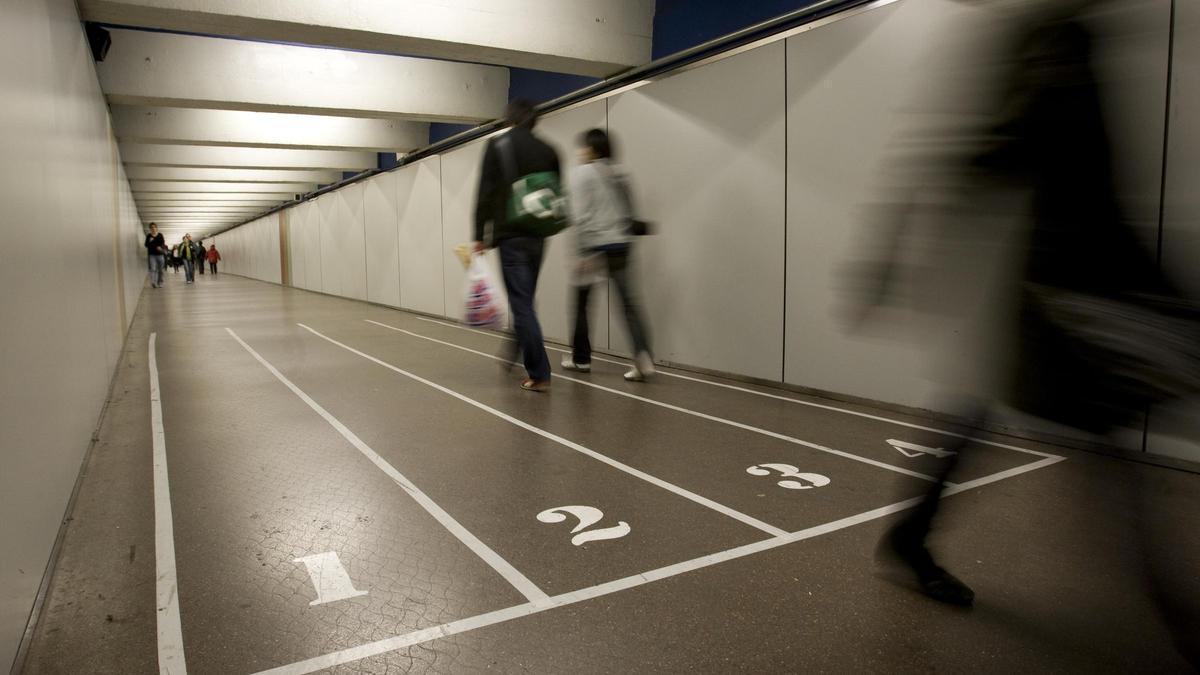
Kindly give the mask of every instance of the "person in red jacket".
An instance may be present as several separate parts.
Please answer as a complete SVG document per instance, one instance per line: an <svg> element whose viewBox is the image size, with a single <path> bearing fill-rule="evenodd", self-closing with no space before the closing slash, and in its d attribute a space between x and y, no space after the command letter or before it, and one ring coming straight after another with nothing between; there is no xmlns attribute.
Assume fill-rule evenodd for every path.
<svg viewBox="0 0 1200 675"><path fill-rule="evenodd" d="M216 250L215 241L209 248L205 254L210 267L211 274L217 275L217 264L221 259L220 253Z"/></svg>

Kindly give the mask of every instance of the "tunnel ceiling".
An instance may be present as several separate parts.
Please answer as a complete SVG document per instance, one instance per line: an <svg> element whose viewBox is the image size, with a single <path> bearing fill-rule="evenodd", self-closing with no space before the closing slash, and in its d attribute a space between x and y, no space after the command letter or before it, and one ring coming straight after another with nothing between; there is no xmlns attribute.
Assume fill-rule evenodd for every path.
<svg viewBox="0 0 1200 675"><path fill-rule="evenodd" d="M500 117L509 95L509 67L597 77L607 76L650 60L654 0L592 0L586 3L557 0L409 0L405 2L302 0L250 3L239 0L79 0L85 20L107 25L113 43L97 71L111 110L122 157L143 222L156 221L170 238L219 231L344 176L380 166L378 153L406 153L428 144L430 122L479 123Z"/></svg>

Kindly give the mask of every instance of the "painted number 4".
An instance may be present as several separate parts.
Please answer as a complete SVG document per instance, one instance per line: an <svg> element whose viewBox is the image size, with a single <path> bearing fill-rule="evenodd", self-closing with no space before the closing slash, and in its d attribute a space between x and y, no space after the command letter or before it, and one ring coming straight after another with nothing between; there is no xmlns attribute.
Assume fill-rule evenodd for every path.
<svg viewBox="0 0 1200 675"><path fill-rule="evenodd" d="M780 487L796 490L803 490L826 486L831 482L829 478L820 474L800 472L798 468L792 465L776 463L753 465L746 469L747 473L756 476L770 476L774 472L778 473L778 477L785 478L777 483Z"/></svg>
<svg viewBox="0 0 1200 675"><path fill-rule="evenodd" d="M571 505L548 509L538 514L537 519L544 523L559 523L565 521L568 515L577 519L578 523L571 531L575 536L571 538L572 545L579 546L587 542L621 538L627 535L631 530L630 526L624 521L619 521L617 525L605 528L587 530L592 526L601 521L604 513L599 509L589 506Z"/></svg>

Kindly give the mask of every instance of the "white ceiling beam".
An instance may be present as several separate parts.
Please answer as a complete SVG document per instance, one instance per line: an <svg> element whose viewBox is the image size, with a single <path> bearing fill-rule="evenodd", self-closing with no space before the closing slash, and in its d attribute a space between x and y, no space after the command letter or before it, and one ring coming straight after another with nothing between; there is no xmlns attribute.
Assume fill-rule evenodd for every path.
<svg viewBox="0 0 1200 675"><path fill-rule="evenodd" d="M654 28L654 0L590 0L586 2L555 0L412 0L382 3L377 0L290 0L286 2L247 2L243 0L78 0L84 18L98 22L306 44L490 64L603 77L648 61Z"/></svg>
<svg viewBox="0 0 1200 675"><path fill-rule="evenodd" d="M267 209L282 202L279 200L262 200L244 201L222 200L189 200L185 199L165 200L151 200L137 199L136 203L142 208L173 207L185 207L200 208L220 206L228 206Z"/></svg>
<svg viewBox="0 0 1200 675"><path fill-rule="evenodd" d="M266 210L268 208L258 206L242 207L210 207L206 206L194 207L158 207L146 205L141 205L138 210L144 214L151 213L157 215L180 215L203 214L221 216L232 214L255 213Z"/></svg>
<svg viewBox="0 0 1200 675"><path fill-rule="evenodd" d="M274 170L223 168L185 167L166 167L129 165L125 168L128 180L151 181L245 182L282 183L329 184L342 180L342 172L329 170Z"/></svg>
<svg viewBox="0 0 1200 675"><path fill-rule="evenodd" d="M149 144L122 144L120 150L121 157L126 165L227 168L282 169L330 169L354 171L376 168L378 164L377 154L370 152L229 147Z"/></svg>
<svg viewBox="0 0 1200 675"><path fill-rule="evenodd" d="M92 21L229 36L511 66L602 77L650 60L655 4L652 0L590 0L586 2L550 0L412 0L382 3L377 0L290 0L286 2L246 2L242 0L80 0L79 5L85 18Z"/></svg>
<svg viewBox="0 0 1200 675"><path fill-rule="evenodd" d="M112 45L105 60L96 64L102 89L113 104L349 116L402 118L423 121L475 122L501 117L508 95L508 69L491 66L327 49L120 29L111 31Z"/></svg>
<svg viewBox="0 0 1200 675"><path fill-rule="evenodd" d="M311 191L316 185L308 183L247 183L184 181L177 182L167 181L141 181L135 180L130 182L133 193L175 193L182 192L205 193L248 193L293 194Z"/></svg>
<svg viewBox="0 0 1200 675"><path fill-rule="evenodd" d="M119 141L125 142L280 148L285 149L333 149L378 152L409 152L428 143L429 123L396 120L222 110L213 110L135 106L112 106L114 128Z"/></svg>
<svg viewBox="0 0 1200 675"><path fill-rule="evenodd" d="M195 192L187 191L165 192L139 192L134 190L133 195L138 204L159 201L184 200L205 201L253 201L272 200L278 203L292 200L296 193L290 192L267 193L257 192L250 193L242 192L233 193L217 192Z"/></svg>

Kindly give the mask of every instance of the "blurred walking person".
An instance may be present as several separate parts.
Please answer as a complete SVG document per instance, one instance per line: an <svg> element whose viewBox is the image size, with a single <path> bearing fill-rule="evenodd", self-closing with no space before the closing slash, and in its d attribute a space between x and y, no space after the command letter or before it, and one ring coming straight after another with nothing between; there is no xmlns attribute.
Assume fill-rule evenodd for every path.
<svg viewBox="0 0 1200 675"><path fill-rule="evenodd" d="M1008 70L995 118L983 128L941 129L939 134L906 139L912 147L934 147L913 142L936 140L935 155L949 149L956 156L937 160L907 157L896 165L919 168L921 181L914 181L883 209L887 252L866 280L864 307L886 304L896 279L935 274L926 306L943 305L953 281L945 277L959 259L980 252L965 250L963 228L984 228L997 213L982 213L981 205L1007 205L1011 212L1025 214L1019 275L1007 284L1017 305L1009 352L1013 366L998 401L1024 413L1101 436L1141 423L1150 405L1200 393L1200 312L1167 279L1117 204L1112 152L1092 56L1092 37L1081 15L1087 3L1070 0L1055 3L1053 13L1027 17L1002 65ZM924 593L941 602L969 606L975 600L973 589L939 565L927 545L944 489L959 481L958 469L977 454L965 439L947 450L941 469L922 501L886 533L879 548L910 568ZM1176 585L1164 571L1174 563L1154 549L1170 542L1140 542L1148 585L1182 655L1200 668L1200 620L1185 585ZM943 251L942 257L898 273L901 244L913 238L909 221L919 205L941 203L951 221L927 250ZM985 421L990 402L968 400L960 406L978 427ZM1170 526L1157 522L1167 514L1154 514L1144 519L1138 535L1148 540L1147 530ZM1032 207L1024 209L996 198L1029 193ZM944 192L931 199L930 185Z"/></svg>
<svg viewBox="0 0 1200 675"><path fill-rule="evenodd" d="M655 373L647 333L631 278L630 258L634 237L632 230L635 212L627 179L616 163L610 137L602 129L590 129L579 137L577 149L581 164L571 172L569 195L570 223L574 230L578 260L574 285L574 327L571 356L563 359L561 365L566 370L589 372L591 368L591 348L589 334L589 298L593 286L611 277L624 306L626 324L633 347L634 365L624 376L626 380L641 381Z"/></svg>
<svg viewBox="0 0 1200 675"><path fill-rule="evenodd" d="M215 243L209 247L205 256L210 267L210 270L213 275L217 275L217 265L221 258L220 254L217 250Z"/></svg>
<svg viewBox="0 0 1200 675"><path fill-rule="evenodd" d="M146 236L144 244L147 250L148 260L148 272L151 288L158 288L162 286L164 281L163 274L167 251L164 237L158 230L157 224L152 222L149 226L149 232Z"/></svg>
<svg viewBox="0 0 1200 675"><path fill-rule="evenodd" d="M559 185L560 163L556 150L533 133L538 115L531 101L518 99L508 103L505 120L512 128L499 137L489 140L483 157L475 215L474 246L476 254L494 246L499 249L503 277L509 300L518 349L527 373L520 387L530 391L544 392L550 388L551 369L534 303L537 282L545 250L545 238L559 230L565 223Z"/></svg>
<svg viewBox="0 0 1200 675"><path fill-rule="evenodd" d="M179 254L185 273L186 284L194 284L195 265L199 260L199 256L196 245L193 243L190 233L184 235L183 241L179 245Z"/></svg>
<svg viewBox="0 0 1200 675"><path fill-rule="evenodd" d="M207 251L201 240L196 243L197 255L197 267L200 275L205 275L205 264L207 256Z"/></svg>

